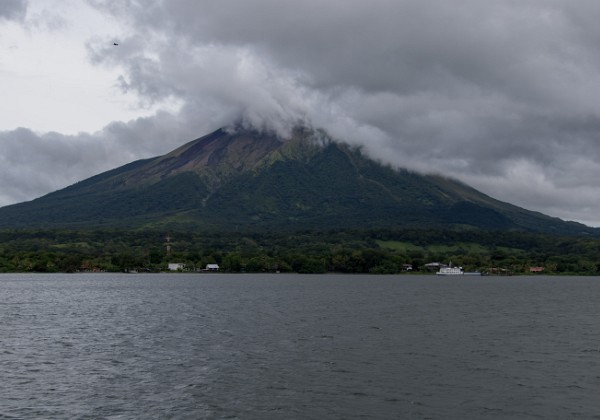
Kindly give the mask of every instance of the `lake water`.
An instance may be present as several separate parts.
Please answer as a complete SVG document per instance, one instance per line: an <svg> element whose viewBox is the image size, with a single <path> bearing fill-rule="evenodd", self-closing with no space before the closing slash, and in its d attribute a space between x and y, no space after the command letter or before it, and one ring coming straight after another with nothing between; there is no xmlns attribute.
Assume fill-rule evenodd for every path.
<svg viewBox="0 0 600 420"><path fill-rule="evenodd" d="M600 278L566 277L477 277L441 278L426 276L161 274L130 275L98 274L0 275L0 419L97 419L213 419L567 419L600 419Z"/></svg>

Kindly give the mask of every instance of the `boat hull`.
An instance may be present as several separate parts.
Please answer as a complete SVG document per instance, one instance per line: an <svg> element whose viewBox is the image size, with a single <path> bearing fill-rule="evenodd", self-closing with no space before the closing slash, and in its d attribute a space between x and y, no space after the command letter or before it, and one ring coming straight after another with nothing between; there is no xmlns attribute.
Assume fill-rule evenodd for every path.
<svg viewBox="0 0 600 420"><path fill-rule="evenodd" d="M436 275L445 276L481 276L481 273L479 272L465 272L447 273L437 272Z"/></svg>

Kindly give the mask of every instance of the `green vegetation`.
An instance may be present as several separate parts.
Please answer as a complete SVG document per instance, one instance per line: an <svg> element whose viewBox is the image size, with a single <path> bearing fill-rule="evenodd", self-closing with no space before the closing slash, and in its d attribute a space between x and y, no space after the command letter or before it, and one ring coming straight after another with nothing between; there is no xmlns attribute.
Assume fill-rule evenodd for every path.
<svg viewBox="0 0 600 420"><path fill-rule="evenodd" d="M165 232L153 231L91 230L0 230L0 272L143 271L154 272L166 269L168 262L184 263L190 270L203 268L210 263L218 263L224 272L268 272L273 271L311 273L331 272L393 274L405 272L409 266L412 273L425 273L425 263L450 261L467 269L492 273L529 274L529 267L544 266L544 274L600 275L600 237L562 237L537 233L406 229L391 230L365 229L367 230L296 231L272 233L251 231L214 233L195 231L171 232L171 255L167 258Z"/></svg>

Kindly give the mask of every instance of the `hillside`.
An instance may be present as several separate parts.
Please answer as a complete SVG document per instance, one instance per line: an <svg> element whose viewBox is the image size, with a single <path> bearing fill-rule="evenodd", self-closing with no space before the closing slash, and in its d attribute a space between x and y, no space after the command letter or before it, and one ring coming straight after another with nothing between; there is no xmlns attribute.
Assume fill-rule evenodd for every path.
<svg viewBox="0 0 600 420"><path fill-rule="evenodd" d="M285 142L272 135L246 130L231 131L219 130L184 145L166 155L135 162L98 175L32 201L0 208L0 228L80 228L199 229L215 231L277 229L388 228L444 228L533 231L557 234L595 234L596 230L577 223L567 222L496 200L457 181L437 176L422 175L404 170L395 170L371 160L358 150L331 140L323 132L298 129Z"/></svg>

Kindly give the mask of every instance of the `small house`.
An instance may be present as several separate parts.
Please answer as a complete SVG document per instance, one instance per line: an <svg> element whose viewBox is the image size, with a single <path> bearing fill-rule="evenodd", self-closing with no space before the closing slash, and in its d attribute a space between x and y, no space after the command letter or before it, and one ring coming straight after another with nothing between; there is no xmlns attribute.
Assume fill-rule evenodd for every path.
<svg viewBox="0 0 600 420"><path fill-rule="evenodd" d="M219 265L217 264L207 264L205 270L208 271L218 271L219 269Z"/></svg>
<svg viewBox="0 0 600 420"><path fill-rule="evenodd" d="M185 264L181 263L168 263L168 270L173 271L181 271L185 268Z"/></svg>
<svg viewBox="0 0 600 420"><path fill-rule="evenodd" d="M437 262L431 262L424 265L424 268L429 271L436 271L443 267L447 267L447 266L441 263Z"/></svg>

